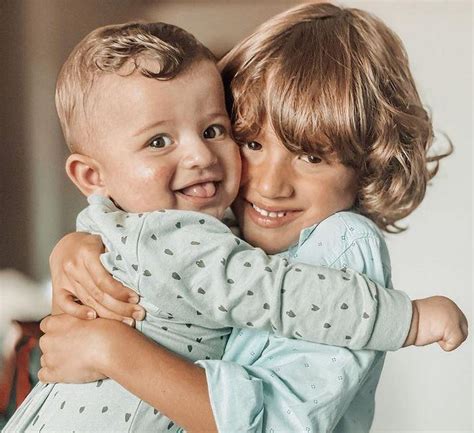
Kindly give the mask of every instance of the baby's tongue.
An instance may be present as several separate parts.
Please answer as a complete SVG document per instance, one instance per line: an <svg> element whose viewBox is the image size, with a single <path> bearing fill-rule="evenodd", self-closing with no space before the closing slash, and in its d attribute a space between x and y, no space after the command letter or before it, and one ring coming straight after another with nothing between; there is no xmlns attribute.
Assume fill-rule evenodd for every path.
<svg viewBox="0 0 474 433"><path fill-rule="evenodd" d="M203 183L197 184L182 189L182 193L189 196L198 197L202 197L204 198L211 197L215 194L216 188L213 182L207 182Z"/></svg>

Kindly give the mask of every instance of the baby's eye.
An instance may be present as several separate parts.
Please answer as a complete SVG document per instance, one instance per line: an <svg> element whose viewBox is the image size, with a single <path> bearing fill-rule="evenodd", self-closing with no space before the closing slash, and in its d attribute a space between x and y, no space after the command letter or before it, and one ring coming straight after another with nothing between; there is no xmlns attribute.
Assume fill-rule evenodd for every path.
<svg viewBox="0 0 474 433"><path fill-rule="evenodd" d="M206 128L203 133L203 137L206 139L212 139L221 138L225 135L226 129L223 125L214 124Z"/></svg>
<svg viewBox="0 0 474 433"><path fill-rule="evenodd" d="M259 142L255 141L251 141L243 145L247 147L247 148L254 151L258 151L262 149L262 145Z"/></svg>
<svg viewBox="0 0 474 433"><path fill-rule="evenodd" d="M318 164L324 161L317 155L305 154L301 154L299 157L299 159L312 164Z"/></svg>
<svg viewBox="0 0 474 433"><path fill-rule="evenodd" d="M159 135L157 136L156 136L150 140L148 146L153 148L160 149L164 148L173 144L174 143L172 138L167 135Z"/></svg>

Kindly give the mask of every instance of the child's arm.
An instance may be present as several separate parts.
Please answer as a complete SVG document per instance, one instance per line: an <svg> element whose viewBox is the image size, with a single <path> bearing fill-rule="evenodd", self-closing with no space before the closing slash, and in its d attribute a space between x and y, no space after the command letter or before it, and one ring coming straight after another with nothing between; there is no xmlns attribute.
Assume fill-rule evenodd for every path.
<svg viewBox="0 0 474 433"><path fill-rule="evenodd" d="M279 256L268 257L262 250L253 248L233 235L226 226L214 218L199 213L168 210L142 214L128 214L115 208L107 199L96 196L89 199L91 204L78 218L79 227L101 235L110 252L103 256L103 262L122 281L127 280L147 302L159 307L163 313L204 327L215 328L225 326L272 330L282 336L353 348L376 347L387 350L400 348L405 340L411 321L411 302L403 292L381 290L379 286L364 276L350 270L344 271L308 265L291 265ZM385 318L381 323L380 314Z"/></svg>
<svg viewBox="0 0 474 433"><path fill-rule="evenodd" d="M87 321L79 320L64 314L48 317L41 322L41 330L46 333L40 340L40 346L43 352L39 377L40 381L46 383L83 383L109 377L119 383L131 392L151 405L189 432L217 432L208 392L206 376L204 369L163 348L132 328L113 320L100 319Z"/></svg>

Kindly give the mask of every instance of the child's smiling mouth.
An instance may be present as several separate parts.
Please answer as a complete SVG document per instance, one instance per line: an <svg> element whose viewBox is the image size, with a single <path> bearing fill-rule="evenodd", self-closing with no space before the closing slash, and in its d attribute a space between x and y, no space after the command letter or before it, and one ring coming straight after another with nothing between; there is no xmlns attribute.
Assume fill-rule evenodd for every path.
<svg viewBox="0 0 474 433"><path fill-rule="evenodd" d="M260 226L268 228L277 228L293 221L301 214L302 210L286 209L277 209L273 207L265 207L262 205L258 205L246 200L245 203L245 210L254 223Z"/></svg>

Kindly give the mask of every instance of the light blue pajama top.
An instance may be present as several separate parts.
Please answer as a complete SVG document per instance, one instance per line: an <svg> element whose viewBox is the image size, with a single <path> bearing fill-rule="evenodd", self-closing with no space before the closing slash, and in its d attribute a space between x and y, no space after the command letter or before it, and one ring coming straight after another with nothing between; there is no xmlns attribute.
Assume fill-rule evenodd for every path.
<svg viewBox="0 0 474 433"><path fill-rule="evenodd" d="M223 359L198 362L206 371L212 406L219 431L223 433L264 432L268 433L319 432L354 433L368 432L373 420L375 402L374 397L384 360L384 353L371 350L351 350L344 348L279 337L264 331L256 331L245 329L234 329L228 342ZM366 275L383 286L391 288L391 272L389 255L383 236L371 220L352 212L339 212L320 223L302 231L298 244L283 254L291 261L337 268L351 268Z"/></svg>

